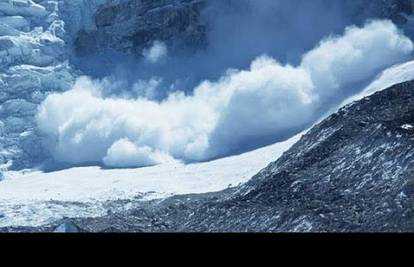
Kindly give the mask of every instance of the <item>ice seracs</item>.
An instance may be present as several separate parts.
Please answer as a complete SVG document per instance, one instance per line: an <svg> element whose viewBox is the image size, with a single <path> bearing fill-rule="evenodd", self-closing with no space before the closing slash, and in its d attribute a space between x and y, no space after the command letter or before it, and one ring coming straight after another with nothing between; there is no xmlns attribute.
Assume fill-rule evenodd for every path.
<svg viewBox="0 0 414 267"><path fill-rule="evenodd" d="M43 17L47 15L48 13L45 7L41 5L37 4L31 0L0 0L0 10L3 14L11 16L16 15L30 16L37 17Z"/></svg>
<svg viewBox="0 0 414 267"><path fill-rule="evenodd" d="M70 89L79 73L73 70L69 62L71 47L71 35L82 28L93 24L93 14L98 6L108 0L65 0L61 1L45 0L0 0L0 155L0 164L12 162L7 168L15 169L29 167L44 160L47 156L47 152L43 151L39 134L33 119L36 112L36 106L41 103L50 92L58 92Z"/></svg>
<svg viewBox="0 0 414 267"><path fill-rule="evenodd" d="M26 30L30 27L30 23L28 20L21 16L8 16L6 17L0 17L0 24L5 25L11 28L18 30Z"/></svg>
<svg viewBox="0 0 414 267"><path fill-rule="evenodd" d="M0 0L0 165L9 162L14 162L8 167L23 167L41 159L43 153L36 154L42 150L34 119L37 107L49 92L66 90L70 88L76 76L68 63L68 49L65 40L65 25L60 8L64 2L60 1L50 1L42 0L38 1L24 0Z"/></svg>

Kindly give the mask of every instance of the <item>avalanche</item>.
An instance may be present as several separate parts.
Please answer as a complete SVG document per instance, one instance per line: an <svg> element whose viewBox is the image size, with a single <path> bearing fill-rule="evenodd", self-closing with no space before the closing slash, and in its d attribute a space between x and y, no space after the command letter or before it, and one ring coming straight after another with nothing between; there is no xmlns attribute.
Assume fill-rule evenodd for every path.
<svg viewBox="0 0 414 267"><path fill-rule="evenodd" d="M124 209L129 207L112 205L117 200L130 200L140 196L139 200L146 200L164 198L172 195L211 192L219 191L246 182L269 163L275 161L308 131L304 132L284 142L279 143L240 155L203 163L190 164L188 165L176 162L151 167L135 169L102 169L98 167L88 167L74 168L52 172L46 172L38 170L9 171L4 173L4 179L0 184L0 214L4 214L0 219L0 226L8 226L12 225L31 226L41 225L65 217L89 217L105 215L109 210L120 208ZM360 99L397 83L414 79L414 60L403 64L394 66L386 70L364 89L361 94L345 101L341 106Z"/></svg>

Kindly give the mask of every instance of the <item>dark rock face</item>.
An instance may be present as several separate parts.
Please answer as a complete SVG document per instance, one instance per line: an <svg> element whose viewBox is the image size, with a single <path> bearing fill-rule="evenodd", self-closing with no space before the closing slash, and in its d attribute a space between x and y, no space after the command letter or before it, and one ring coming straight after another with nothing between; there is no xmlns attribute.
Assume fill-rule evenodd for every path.
<svg viewBox="0 0 414 267"><path fill-rule="evenodd" d="M350 0L344 0L343 3L345 9L351 10L357 16L363 16L385 18L393 19L392 20L397 23L403 23L404 21L402 20L401 13L409 14L413 14L414 5L414 1L410 0L356 0L358 1Z"/></svg>
<svg viewBox="0 0 414 267"><path fill-rule="evenodd" d="M345 107L316 126L278 160L270 165L241 187L217 193L174 197L169 199L147 203L143 202L138 207L123 213L113 213L101 218L76 219L72 220L82 231L99 232L107 232L126 231L131 232L152 231L205 232L347 232L393 231L410 232L414 231L414 80L393 87ZM50 231L62 223L58 223L54 226L42 228L42 231ZM25 229L25 231L37 231L40 229Z"/></svg>
<svg viewBox="0 0 414 267"><path fill-rule="evenodd" d="M208 45L207 34L209 26L207 22L202 19L203 8L208 4L208 0L126 0L119 3L108 3L99 7L94 17L96 29L87 31L81 30L75 38L75 48L79 54L88 54L97 50L110 48L117 51L138 54L152 42L156 40L166 42L169 48L199 49ZM362 21L368 18L388 18L397 23L404 24L406 19L400 13L412 14L414 5L412 0L329 0L327 4L338 3L348 16ZM228 5L237 5L241 2L230 0L222 0L228 2Z"/></svg>
<svg viewBox="0 0 414 267"><path fill-rule="evenodd" d="M152 41L157 40L165 42L172 47L180 45L187 47L200 47L204 45L205 39L205 30L204 26L200 21L200 13L204 4L203 0L131 0L116 4L106 4L101 6L97 11L95 15L96 31L85 32L81 31L78 35L75 41L75 46L79 52L85 53L99 49L111 48L122 52L135 53L141 53L144 48Z"/></svg>

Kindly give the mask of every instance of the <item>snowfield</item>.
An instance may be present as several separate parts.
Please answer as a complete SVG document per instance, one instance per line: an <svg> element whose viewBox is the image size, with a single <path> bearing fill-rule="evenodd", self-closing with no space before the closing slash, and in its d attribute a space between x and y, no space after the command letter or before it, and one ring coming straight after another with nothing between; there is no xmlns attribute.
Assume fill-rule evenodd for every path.
<svg viewBox="0 0 414 267"><path fill-rule="evenodd" d="M47 173L40 171L29 170L16 172L5 172L4 179L0 183L0 215L0 227L11 226L36 226L65 217L103 216L108 211L107 202L113 200L126 200L138 197L142 200L147 200L163 198L174 195L213 192L236 186L247 181L270 163L278 158L295 143L299 140L303 133L302 133L286 141L243 154L209 162L190 164L174 163L136 169L103 169L99 167L82 167Z"/></svg>

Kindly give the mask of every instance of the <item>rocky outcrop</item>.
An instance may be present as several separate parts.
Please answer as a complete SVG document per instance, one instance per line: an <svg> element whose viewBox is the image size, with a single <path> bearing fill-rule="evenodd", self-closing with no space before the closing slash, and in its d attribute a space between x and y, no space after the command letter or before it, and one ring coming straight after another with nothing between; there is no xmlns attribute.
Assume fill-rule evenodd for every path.
<svg viewBox="0 0 414 267"><path fill-rule="evenodd" d="M140 0L134 0L130 1L123 1L115 4L110 2L99 7L94 16L95 29L81 29L77 34L75 41L75 47L78 53L85 54L101 49L105 49L109 48L124 52L140 54L149 43L156 40L162 41L166 43L171 47L184 45L186 47L201 47L205 42L205 27L200 21L200 14L204 4L204 0L158 0L154 1Z"/></svg>

